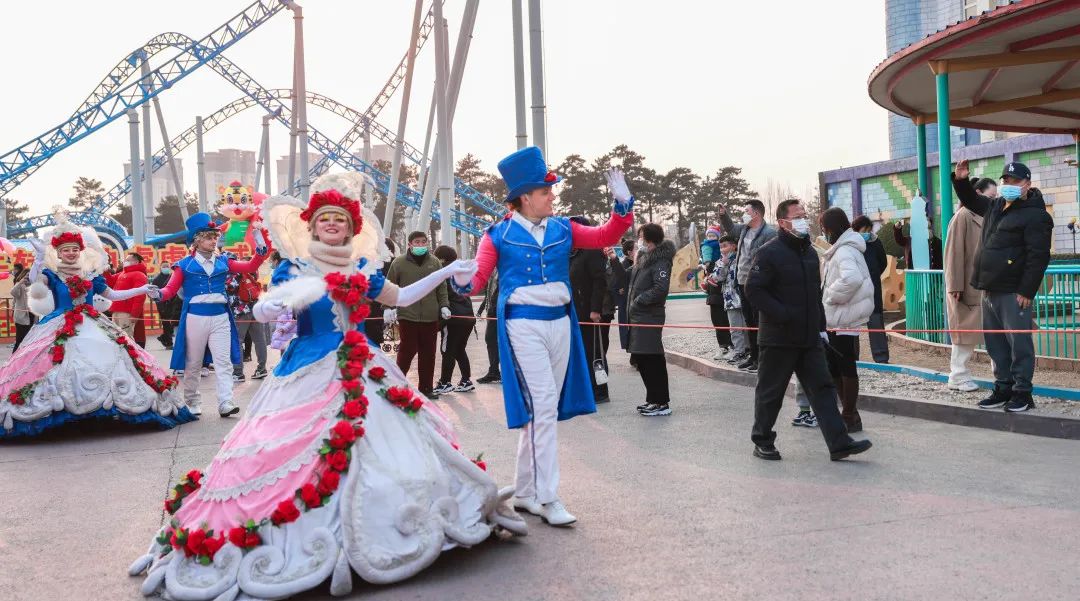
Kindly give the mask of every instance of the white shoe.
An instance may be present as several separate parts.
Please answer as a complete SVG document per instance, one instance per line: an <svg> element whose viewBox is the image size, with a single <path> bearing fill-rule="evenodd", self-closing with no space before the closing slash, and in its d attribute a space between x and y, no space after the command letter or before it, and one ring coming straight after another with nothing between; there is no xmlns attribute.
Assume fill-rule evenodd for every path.
<svg viewBox="0 0 1080 601"><path fill-rule="evenodd" d="M727 354L722 351L717 353L711 358L715 362L719 362L726 359L726 355Z"/></svg>
<svg viewBox="0 0 1080 601"><path fill-rule="evenodd" d="M203 377L209 377L210 371L207 367L203 367L200 372L200 376Z"/></svg>
<svg viewBox="0 0 1080 601"><path fill-rule="evenodd" d="M187 405L188 408L191 414L195 416L201 416L202 412L200 403L193 405Z"/></svg>
<svg viewBox="0 0 1080 601"><path fill-rule="evenodd" d="M539 516L542 515L543 506L537 502L536 503L535 497L517 497L515 496L513 500L513 507L519 510L523 510L531 514Z"/></svg>
<svg viewBox="0 0 1080 601"><path fill-rule="evenodd" d="M979 386L973 381L969 380L968 381L962 382L958 384L948 384L949 391L950 390L967 393L968 392L973 392L979 390Z"/></svg>
<svg viewBox="0 0 1080 601"><path fill-rule="evenodd" d="M227 417L239 413L240 409L234 405L231 401L226 401L219 404L219 415L222 417Z"/></svg>
<svg viewBox="0 0 1080 601"><path fill-rule="evenodd" d="M547 523L554 526L566 526L574 523L577 521L576 517L569 513L560 501L558 500L542 505L540 516Z"/></svg>

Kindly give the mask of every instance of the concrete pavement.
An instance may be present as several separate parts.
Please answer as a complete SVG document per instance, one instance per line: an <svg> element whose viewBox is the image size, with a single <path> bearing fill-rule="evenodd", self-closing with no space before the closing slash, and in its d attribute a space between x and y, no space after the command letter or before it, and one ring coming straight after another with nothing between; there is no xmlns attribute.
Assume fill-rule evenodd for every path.
<svg viewBox="0 0 1080 601"><path fill-rule="evenodd" d="M718 599L776 600L971 599L1076 599L1080 593L1080 488L1075 468L1080 442L1048 439L865 413L863 422L875 448L853 461L830 463L819 431L788 426L794 407L785 409L777 426L782 462L764 462L751 456L752 390L702 378L679 368L671 369L673 416L643 419L633 409L644 393L639 378L620 351L612 351L612 401L593 415L561 424L562 498L580 520L574 528L558 531L530 518L531 536L449 552L412 580L390 586L374 586L355 580L353 598L435 600ZM206 465L232 422L207 413L201 421L162 433L114 425L70 429L22 442L0 444L0 594L4 600L85 599L138 599L141 578L128 578L125 568L144 549L163 518L161 504L171 483L185 470ZM438 401L456 423L468 454L484 453L489 469L500 483L511 483L517 435L506 430L498 387L480 385L477 392L447 395ZM470 342L475 378L486 369L482 340ZM258 384L250 381L237 388L242 408ZM329 599L326 586L300 599Z"/></svg>

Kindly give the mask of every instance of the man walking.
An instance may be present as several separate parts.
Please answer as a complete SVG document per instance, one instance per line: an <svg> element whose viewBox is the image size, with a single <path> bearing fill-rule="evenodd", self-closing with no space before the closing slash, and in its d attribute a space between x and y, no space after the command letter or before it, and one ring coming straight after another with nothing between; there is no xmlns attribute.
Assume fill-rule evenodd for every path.
<svg viewBox="0 0 1080 601"><path fill-rule="evenodd" d="M782 458L774 443L777 434L773 431L791 375L795 374L803 386L833 461L866 451L872 446L869 440L854 440L848 434L837 407L837 393L827 367L825 354L826 322L821 297L821 282L818 254L811 246L805 209L796 198L779 203L776 214L780 232L777 238L760 249L745 286L746 294L760 313L759 333L760 365L755 393L755 415L751 438L755 445L753 454L761 459L778 460Z"/></svg>
<svg viewBox="0 0 1080 601"><path fill-rule="evenodd" d="M156 302L162 332L158 339L166 350L171 350L173 346L174 331L180 314L181 300L176 297L167 301L160 301ZM170 279L172 270L169 262L163 262L160 267L159 273L155 276L151 283L160 289L165 287Z"/></svg>
<svg viewBox="0 0 1080 601"><path fill-rule="evenodd" d="M736 283L746 327L758 328L758 309L746 293L745 288L755 258L760 248L776 237L777 232L775 227L765 223L764 216L765 210L764 205L760 200L752 199L744 202L743 223L737 225L733 223L723 205L718 209L721 222L725 230L737 238L737 253L734 264ZM753 373L757 373L759 361L758 331L752 329L747 331L749 346L749 357L738 365L739 369Z"/></svg>
<svg viewBox="0 0 1080 601"><path fill-rule="evenodd" d="M434 391L434 368L440 318L446 320L451 318L447 288L439 285L435 290L419 301L407 307L387 309L384 313L386 326L399 320L400 346L397 358L397 366L407 375L413 359L417 354L419 371L418 390L432 400L439 397ZM442 268L440 261L430 253L427 235L421 231L414 231L408 235L407 253L393 260L385 278L401 287L405 287Z"/></svg>
<svg viewBox="0 0 1080 601"><path fill-rule="evenodd" d="M1041 285L1049 261L1053 221L1048 213L1041 192L1031 186L1031 172L1025 164L1014 162L1006 164L998 191L1001 197L991 198L977 193L969 179L970 170L966 160L958 162L952 181L958 197L964 207L983 218L981 249L976 253L972 286L985 292L982 303L985 346L993 362L995 385L993 394L978 404L983 409L1003 408L1007 412L1023 412L1035 407L1031 392L1035 361L1035 352L1031 333L991 333L997 330L1031 330L1033 326L1032 302Z"/></svg>

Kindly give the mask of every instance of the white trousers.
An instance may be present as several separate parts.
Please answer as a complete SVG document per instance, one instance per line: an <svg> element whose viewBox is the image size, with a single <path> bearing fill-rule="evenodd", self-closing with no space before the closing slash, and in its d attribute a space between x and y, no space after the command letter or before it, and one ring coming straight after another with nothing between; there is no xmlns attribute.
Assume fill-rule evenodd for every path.
<svg viewBox="0 0 1080 601"><path fill-rule="evenodd" d="M231 402L233 394L233 369L230 356L232 337L228 314L209 316L193 315L189 313L186 318L185 327L185 369L183 378L184 398L187 405L194 408L200 405L199 387L203 359L207 346L211 350L217 381L217 394L219 407L227 402Z"/></svg>
<svg viewBox="0 0 1080 601"><path fill-rule="evenodd" d="M548 503L558 499L559 469L557 451L557 422L559 397L566 375L570 354L571 325L568 316L553 321L522 319L511 319L506 321L509 341L531 397L533 420L521 429L517 458L515 492L518 497L535 497L538 503ZM503 368L504 377L514 377L511 366L507 365Z"/></svg>
<svg viewBox="0 0 1080 601"><path fill-rule="evenodd" d="M951 347L950 370L948 384L957 385L973 380L973 378L969 368L969 364L975 352L976 345L972 344L953 344Z"/></svg>

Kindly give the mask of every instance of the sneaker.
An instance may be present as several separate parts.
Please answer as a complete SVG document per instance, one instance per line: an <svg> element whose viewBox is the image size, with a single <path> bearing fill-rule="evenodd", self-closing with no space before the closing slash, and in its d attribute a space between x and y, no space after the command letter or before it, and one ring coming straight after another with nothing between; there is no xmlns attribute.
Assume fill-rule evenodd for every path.
<svg viewBox="0 0 1080 601"><path fill-rule="evenodd" d="M453 392L469 392L475 390L475 386L470 379L462 379L457 386L453 387Z"/></svg>
<svg viewBox="0 0 1080 601"><path fill-rule="evenodd" d="M999 409L1005 406L1012 398L1011 390L1006 390L996 386L990 397L988 397L979 402L977 406L981 409Z"/></svg>
<svg viewBox="0 0 1080 601"><path fill-rule="evenodd" d="M717 352L712 358L712 361L717 363L726 359L726 352L722 351Z"/></svg>
<svg viewBox="0 0 1080 601"><path fill-rule="evenodd" d="M500 383L501 381L501 374L497 373L490 373L478 378L477 383L483 384Z"/></svg>
<svg viewBox="0 0 1080 601"><path fill-rule="evenodd" d="M737 366L740 371L744 371L750 373L757 373L758 367L757 362L752 359L748 358Z"/></svg>
<svg viewBox="0 0 1080 601"><path fill-rule="evenodd" d="M209 377L210 373L210 369L206 367L203 367L200 372L201 377Z"/></svg>
<svg viewBox="0 0 1080 601"><path fill-rule="evenodd" d="M1005 412L1015 413L1018 412L1024 412L1036 407L1030 392L1015 392L1009 402L1005 404L1004 408Z"/></svg>
<svg viewBox="0 0 1080 601"><path fill-rule="evenodd" d="M258 367L252 375L252 379L258 380L266 378L268 374L267 370L263 367Z"/></svg>
<svg viewBox="0 0 1080 601"><path fill-rule="evenodd" d="M519 497L515 496L513 500L513 506L515 510L522 510L537 516L541 515L543 506L536 501L534 497Z"/></svg>
<svg viewBox="0 0 1080 601"><path fill-rule="evenodd" d="M226 401L219 404L219 415L222 417L227 417L239 413L240 409L229 401Z"/></svg>
<svg viewBox="0 0 1080 601"><path fill-rule="evenodd" d="M949 383L947 388L952 391L962 392L965 393L977 391L980 387L973 381L969 380L957 384Z"/></svg>
<svg viewBox="0 0 1080 601"><path fill-rule="evenodd" d="M832 461L838 461L850 456L864 452L872 447L872 443L868 440L853 440L845 446L831 452L830 457Z"/></svg>
<svg viewBox="0 0 1080 601"><path fill-rule="evenodd" d="M454 391L454 386L449 382L442 382L438 382L432 392L438 395L444 394Z"/></svg>
<svg viewBox="0 0 1080 601"><path fill-rule="evenodd" d="M640 415L647 417L671 415L671 410L669 405L665 404L662 405L658 404L653 404L640 411Z"/></svg>
<svg viewBox="0 0 1080 601"><path fill-rule="evenodd" d="M747 352L739 352L726 359L727 363L737 365L745 361L749 356Z"/></svg>
<svg viewBox="0 0 1080 601"><path fill-rule="evenodd" d="M246 379L245 375L241 373L242 374L234 374L233 379L235 383L241 383L246 381Z"/></svg>
<svg viewBox="0 0 1080 601"><path fill-rule="evenodd" d="M539 515L547 524L554 526L567 526L576 522L576 517L569 513L560 501L556 500L542 505Z"/></svg>
<svg viewBox="0 0 1080 601"><path fill-rule="evenodd" d="M754 456L765 460L781 460L781 455L777 448L772 444L763 444L761 445L755 445L753 453Z"/></svg>
<svg viewBox="0 0 1080 601"><path fill-rule="evenodd" d="M421 391L421 394L431 400L435 400L439 398L440 394L433 390L426 392Z"/></svg>
<svg viewBox="0 0 1080 601"><path fill-rule="evenodd" d="M818 425L817 419L812 412L800 412L792 421L792 426L806 427L811 428L817 427Z"/></svg>
<svg viewBox="0 0 1080 601"><path fill-rule="evenodd" d="M201 416L202 412L201 408L201 404L197 404L191 405L187 405L187 406L191 414L195 416Z"/></svg>
<svg viewBox="0 0 1080 601"><path fill-rule="evenodd" d="M641 412L652 406L652 404L647 402L636 407L637 411Z"/></svg>

